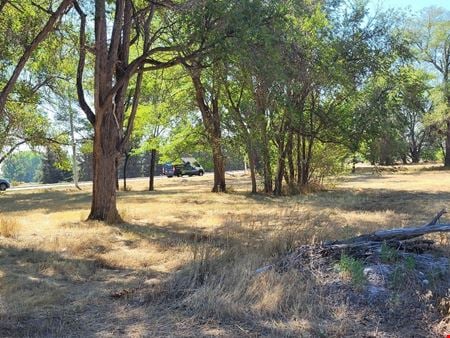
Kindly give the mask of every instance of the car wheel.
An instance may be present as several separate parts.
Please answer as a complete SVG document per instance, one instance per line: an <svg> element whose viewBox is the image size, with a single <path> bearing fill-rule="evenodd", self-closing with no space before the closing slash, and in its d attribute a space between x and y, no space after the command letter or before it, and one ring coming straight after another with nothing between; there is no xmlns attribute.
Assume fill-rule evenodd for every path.
<svg viewBox="0 0 450 338"><path fill-rule="evenodd" d="M167 176L168 178L172 178L174 176Z"/></svg>
<svg viewBox="0 0 450 338"><path fill-rule="evenodd" d="M1 183L0 186L0 191L5 191L7 189L7 185L5 183Z"/></svg>
<svg viewBox="0 0 450 338"><path fill-rule="evenodd" d="M198 175L201 176L203 176L204 172L203 171L199 171Z"/></svg>

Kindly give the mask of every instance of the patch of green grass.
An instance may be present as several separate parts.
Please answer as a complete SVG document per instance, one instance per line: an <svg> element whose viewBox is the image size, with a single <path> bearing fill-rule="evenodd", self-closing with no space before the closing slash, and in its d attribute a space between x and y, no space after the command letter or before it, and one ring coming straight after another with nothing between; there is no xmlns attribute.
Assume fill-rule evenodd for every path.
<svg viewBox="0 0 450 338"><path fill-rule="evenodd" d="M404 263L405 268L409 271L413 271L415 269L416 265L416 261L414 257L410 256L409 256L405 258Z"/></svg>
<svg viewBox="0 0 450 338"><path fill-rule="evenodd" d="M407 278L405 270L400 266L396 266L396 267L391 274L389 278L389 281L390 287L394 289L398 289L405 285L406 278Z"/></svg>
<svg viewBox="0 0 450 338"><path fill-rule="evenodd" d="M399 259L399 255L396 249L393 248L389 246L385 243L383 243L381 247L380 258L383 263L394 263Z"/></svg>
<svg viewBox="0 0 450 338"><path fill-rule="evenodd" d="M342 255L340 260L337 264L340 272L346 277L350 278L353 285L358 288L362 287L366 284L367 280L364 274L364 266L362 262L352 257L346 255Z"/></svg>
<svg viewBox="0 0 450 338"><path fill-rule="evenodd" d="M398 264L394 265L394 269L389 278L389 285L392 289L397 290L402 290L410 288L414 288L417 282L417 278L414 270L416 265L415 259L412 257L407 257L402 264Z"/></svg>

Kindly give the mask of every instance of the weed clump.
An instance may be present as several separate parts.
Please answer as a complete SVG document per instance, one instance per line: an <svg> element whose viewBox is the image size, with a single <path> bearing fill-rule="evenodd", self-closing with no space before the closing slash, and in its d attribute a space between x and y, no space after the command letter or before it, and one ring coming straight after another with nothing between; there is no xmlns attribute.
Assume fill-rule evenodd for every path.
<svg viewBox="0 0 450 338"><path fill-rule="evenodd" d="M399 259L399 255L397 251L393 248L389 246L385 243L383 243L381 247L380 258L383 263L394 263Z"/></svg>
<svg viewBox="0 0 450 338"><path fill-rule="evenodd" d="M1 219L0 217L0 236L2 236L8 238L13 238L17 237L18 234L20 229L20 225L18 222L11 218L6 218L2 217Z"/></svg>
<svg viewBox="0 0 450 338"><path fill-rule="evenodd" d="M352 257L346 255L342 255L337 265L340 272L344 278L350 279L353 285L358 288L362 288L366 284L367 280L364 271L364 266L362 262Z"/></svg>

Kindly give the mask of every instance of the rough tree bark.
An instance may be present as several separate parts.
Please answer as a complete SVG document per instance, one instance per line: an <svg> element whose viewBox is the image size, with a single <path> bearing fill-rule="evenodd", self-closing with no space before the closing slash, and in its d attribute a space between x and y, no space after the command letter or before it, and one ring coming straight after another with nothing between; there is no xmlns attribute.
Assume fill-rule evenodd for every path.
<svg viewBox="0 0 450 338"><path fill-rule="evenodd" d="M127 191L127 171L130 155L130 153L128 152L126 152L125 155L123 167L123 187L124 191Z"/></svg>
<svg viewBox="0 0 450 338"><path fill-rule="evenodd" d="M78 2L74 0L74 6L80 16L80 48L77 72L77 92L80 105L94 129L93 172L93 193L91 209L88 219L105 221L109 223L117 223L121 221L116 205L116 188L115 181L119 156L127 145L134 125L143 71L150 71L174 66L183 60L174 53L179 50L179 46L162 46L156 42L162 30L156 32L151 31L151 25L157 5L167 10L173 6L163 1L150 3L139 10L139 16L134 15L136 10L131 0L116 0L114 6L114 18L112 22L107 21L107 0L96 0L95 5L94 94L94 110L90 108L85 99L83 85L83 75L86 53L86 16ZM138 73L136 87L133 98L133 108L124 127L126 99L130 78ZM141 52L131 63L129 57L131 45L135 43L141 38L143 42L137 50ZM156 53L169 55L169 57L163 57L164 61L160 61L154 58ZM131 35L133 28L140 33L132 39Z"/></svg>

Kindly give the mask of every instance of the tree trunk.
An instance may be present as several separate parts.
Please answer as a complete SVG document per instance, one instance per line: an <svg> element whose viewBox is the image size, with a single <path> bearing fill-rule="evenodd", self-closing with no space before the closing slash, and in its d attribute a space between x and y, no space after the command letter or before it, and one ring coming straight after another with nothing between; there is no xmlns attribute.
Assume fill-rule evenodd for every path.
<svg viewBox="0 0 450 338"><path fill-rule="evenodd" d="M214 185L211 192L226 192L225 168L225 164L224 157L222 152L220 140L221 139L214 135L211 139L212 148L213 152L214 174Z"/></svg>
<svg viewBox="0 0 450 338"><path fill-rule="evenodd" d="M196 99L197 104L201 113L207 136L212 148L213 161L214 167L214 184L211 192L226 192L225 165L225 161L222 150L221 133L221 119L219 107L218 90L207 93L201 79L201 69L199 65L195 65L188 69L194 86Z"/></svg>
<svg viewBox="0 0 450 338"><path fill-rule="evenodd" d="M255 157L252 143L253 142L249 141L248 150L248 156L249 164L251 179L252 189L252 193L255 194L257 193L257 185L256 176Z"/></svg>
<svg viewBox="0 0 450 338"><path fill-rule="evenodd" d="M303 149L302 145L302 141L303 139L299 131L297 134L297 185L300 187L302 184L302 149Z"/></svg>
<svg viewBox="0 0 450 338"><path fill-rule="evenodd" d="M285 168L285 154L281 154L279 159L278 162L278 167L274 190L273 192L275 196L281 196L282 194L282 185L284 176Z"/></svg>
<svg viewBox="0 0 450 338"><path fill-rule="evenodd" d="M92 113L87 114L94 127L93 166L93 195L89 220L97 220L109 223L118 223L122 221L117 209L116 200L117 165L121 152L123 114L124 106L116 104L123 99L119 96L124 95L123 90L117 89L114 95L110 95L114 82L118 80L115 67L117 66L119 45L117 41L117 35L113 34L115 40L110 42L113 50L109 50L108 44L106 11L106 0L95 0L95 61L94 94L95 117L91 118ZM125 55L122 60L122 64L126 67L127 59ZM124 27L123 32L125 40L129 36ZM124 52L128 54L127 45ZM119 17L124 13L118 13ZM126 40L122 43L127 44Z"/></svg>
<svg viewBox="0 0 450 338"><path fill-rule="evenodd" d="M70 104L70 97L69 100L69 112L70 134L71 139L72 157L72 163L73 181L76 188L80 190L79 184L78 180L79 180L78 166L77 159L76 147L75 134L73 118L73 113L72 108Z"/></svg>
<svg viewBox="0 0 450 338"><path fill-rule="evenodd" d="M293 133L291 130L289 133L287 145L287 157L289 172L288 178L288 182L287 182L290 187L294 186L295 176L294 156L293 149Z"/></svg>
<svg viewBox="0 0 450 338"><path fill-rule="evenodd" d="M285 140L285 136L286 122L283 122L280 128L278 137L276 137L278 140L278 159L276 176L275 181L275 185L273 193L276 196L282 196L282 189L283 181L286 165L286 160L287 148Z"/></svg>
<svg viewBox="0 0 450 338"><path fill-rule="evenodd" d="M268 88L263 79L257 78L257 84L255 85L253 93L256 106L256 113L255 126L258 133L257 137L258 149L261 153L262 169L264 188L264 193L273 193L273 183L271 163L270 144L268 132L268 121L266 116L268 105Z"/></svg>
<svg viewBox="0 0 450 338"><path fill-rule="evenodd" d="M182 57L172 58L173 48L166 48L171 52L169 57L151 28L157 4L152 2L144 9L138 10L139 16L134 15L137 9L130 0L119 0L113 1L95 0L86 5L91 13L94 9L94 29L95 41L94 56L95 64L93 73L94 81L94 110L87 103L84 95L83 76L87 48L85 31L86 27L86 16L78 2L74 2L74 6L80 17L80 24L79 43L80 47L77 71L77 94L80 105L94 129L93 174L93 197L89 219L98 220L114 223L121 221L116 205L115 177L117 172L117 160L129 141L133 129L139 94L140 81L143 72L171 67L181 62ZM129 93L128 89L130 80L137 73L136 89L134 93L132 110L126 119L125 109L127 104L125 98ZM138 42L131 36L135 29L139 30L139 51L132 62L129 62L131 45ZM153 59L158 53L167 54L167 58L161 56L161 61ZM145 67L149 62L151 66ZM123 124L127 120L127 126Z"/></svg>
<svg viewBox="0 0 450 338"><path fill-rule="evenodd" d="M93 162L93 194L90 214L88 220L96 220L105 221L108 223L116 223L121 221L116 205L116 181L117 169L116 165L119 154L116 149L117 137L117 132L113 132L118 129L115 128L113 119L111 112L104 120L104 125L110 126L102 129L98 113L97 116L97 123L95 127Z"/></svg>
<svg viewBox="0 0 450 338"><path fill-rule="evenodd" d="M308 184L309 180L309 162L307 159L306 141L306 137L302 135L302 157L301 176L301 184L302 186L306 186Z"/></svg>
<svg viewBox="0 0 450 338"><path fill-rule="evenodd" d="M446 168L450 168L450 120L449 118L446 122L447 126L446 136L445 151L445 162L444 164Z"/></svg>
<svg viewBox="0 0 450 338"><path fill-rule="evenodd" d="M151 152L150 164L149 175L149 191L154 191L154 178L155 174L156 158L156 149L152 149Z"/></svg>
<svg viewBox="0 0 450 338"><path fill-rule="evenodd" d="M264 180L264 192L267 193L271 193L273 192L273 188L272 171L271 165L270 146L268 138L267 131L265 126L263 126L262 149L263 172Z"/></svg>
<svg viewBox="0 0 450 338"><path fill-rule="evenodd" d="M115 165L116 169L115 176L115 186L117 191L121 190L120 189L119 182L119 157L117 157L116 160Z"/></svg>
<svg viewBox="0 0 450 338"><path fill-rule="evenodd" d="M412 163L415 163L416 164L420 162L420 154L418 150L417 149L413 149L411 152L411 159ZM405 159L406 161L406 157L405 155ZM406 164L405 162L404 164Z"/></svg>
<svg viewBox="0 0 450 338"><path fill-rule="evenodd" d="M123 190L126 191L127 191L127 169L130 156L129 153L126 153L125 156L125 158L123 166Z"/></svg>

